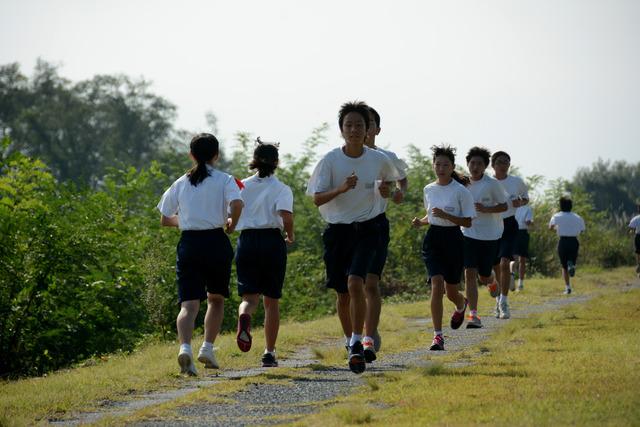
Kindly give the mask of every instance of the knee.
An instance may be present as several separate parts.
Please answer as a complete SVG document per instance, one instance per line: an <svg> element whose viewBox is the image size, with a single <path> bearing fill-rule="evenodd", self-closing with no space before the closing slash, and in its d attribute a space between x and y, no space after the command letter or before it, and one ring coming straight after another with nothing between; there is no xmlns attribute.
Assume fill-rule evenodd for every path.
<svg viewBox="0 0 640 427"><path fill-rule="evenodd" d="M208 305L219 306L223 305L224 303L224 298L222 295L216 294L208 294L207 297L207 301Z"/></svg>
<svg viewBox="0 0 640 427"><path fill-rule="evenodd" d="M265 310L269 311L278 310L279 306L279 301L280 300L264 296L263 301Z"/></svg>

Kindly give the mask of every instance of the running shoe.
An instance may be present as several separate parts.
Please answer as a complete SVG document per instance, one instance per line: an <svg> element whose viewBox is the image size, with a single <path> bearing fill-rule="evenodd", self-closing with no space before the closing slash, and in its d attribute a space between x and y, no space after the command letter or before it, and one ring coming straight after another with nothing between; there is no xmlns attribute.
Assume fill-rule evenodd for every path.
<svg viewBox="0 0 640 427"><path fill-rule="evenodd" d="M524 283L521 281L520 280L517 287L517 291L523 291L524 287Z"/></svg>
<svg viewBox="0 0 640 427"><path fill-rule="evenodd" d="M376 357L375 344L373 339L366 337L369 339L363 339L362 343L364 351L364 355L366 363L370 363L376 360Z"/></svg>
<svg viewBox="0 0 640 427"><path fill-rule="evenodd" d="M508 303L504 301L499 304L499 318L502 319L509 319L510 317L510 311Z"/></svg>
<svg viewBox="0 0 640 427"><path fill-rule="evenodd" d="M378 330L376 330L373 335L374 344L374 348L376 352L380 351L382 340Z"/></svg>
<svg viewBox="0 0 640 427"><path fill-rule="evenodd" d="M278 365L275 355L269 352L267 352L263 354L262 359L262 367L277 367Z"/></svg>
<svg viewBox="0 0 640 427"><path fill-rule="evenodd" d="M497 282L493 282L487 285L487 287L491 296L491 297L495 298L499 296L500 291L499 291Z"/></svg>
<svg viewBox="0 0 640 427"><path fill-rule="evenodd" d="M429 350L434 351L444 351L444 339L442 335L435 335L433 339L432 344L429 349Z"/></svg>
<svg viewBox="0 0 640 427"><path fill-rule="evenodd" d="M192 376L197 376L197 371L193 362L193 358L191 353L186 351L181 350L178 356L178 362L180 366L182 374L186 374Z"/></svg>
<svg viewBox="0 0 640 427"><path fill-rule="evenodd" d="M570 288L566 288L564 292L563 293L564 295L568 295L572 293L572 289Z"/></svg>
<svg viewBox="0 0 640 427"><path fill-rule="evenodd" d="M496 305L494 311L494 315L496 318L500 318L500 308L499 303L500 302L496 301Z"/></svg>
<svg viewBox="0 0 640 427"><path fill-rule="evenodd" d="M514 291L516 290L515 277L515 273L511 273L510 276L510 291Z"/></svg>
<svg viewBox="0 0 640 427"><path fill-rule="evenodd" d="M213 349L209 348L201 347L198 356L197 360L204 364L205 368L210 369L219 369L219 365L216 359Z"/></svg>
<svg viewBox="0 0 640 427"><path fill-rule="evenodd" d="M567 263L567 267L568 273L570 277L574 277L575 275L575 266L573 262L569 261Z"/></svg>
<svg viewBox="0 0 640 427"><path fill-rule="evenodd" d="M237 344L239 348L242 352L247 352L250 350L252 342L252 337L250 333L251 321L251 316L245 313L240 315L238 320L237 329Z"/></svg>
<svg viewBox="0 0 640 427"><path fill-rule="evenodd" d="M475 314L470 314L467 319L467 324L466 328L469 329L473 329L482 328L482 323L480 317Z"/></svg>
<svg viewBox="0 0 640 427"><path fill-rule="evenodd" d="M457 329L461 326L464 321L464 316L468 303L468 301L465 297L464 302L464 304L462 312L458 312L458 310L454 310L454 313L453 313L451 318L450 325L452 329Z"/></svg>
<svg viewBox="0 0 640 427"><path fill-rule="evenodd" d="M351 371L357 374L364 372L366 368L366 363L364 355L364 350L361 341L357 341L350 347L349 354L348 364Z"/></svg>

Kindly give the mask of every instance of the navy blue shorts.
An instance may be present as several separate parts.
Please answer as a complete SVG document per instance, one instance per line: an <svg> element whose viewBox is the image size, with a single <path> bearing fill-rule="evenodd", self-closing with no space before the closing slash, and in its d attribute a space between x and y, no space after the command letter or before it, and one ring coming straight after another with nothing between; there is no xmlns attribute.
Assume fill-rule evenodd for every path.
<svg viewBox="0 0 640 427"><path fill-rule="evenodd" d="M253 229L243 230L238 239L235 257L238 281L238 294L262 294L268 297L276 299L281 299L286 270L287 258L287 251L286 244L279 229L273 228L269 229Z"/></svg>
<svg viewBox="0 0 640 427"><path fill-rule="evenodd" d="M422 251L422 257L427 269L429 280L438 275L444 276L444 280L449 284L456 284L460 282L463 270L464 258L463 254L464 250L464 241L462 233L459 227L455 226L449 226L451 227L431 225L424 237Z"/></svg>
<svg viewBox="0 0 640 427"><path fill-rule="evenodd" d="M636 254L640 254L640 234L636 234L635 237L634 244L635 242L635 252Z"/></svg>
<svg viewBox="0 0 640 427"><path fill-rule="evenodd" d="M218 294L229 298L229 285L233 255L233 249L227 236L222 228L209 230L188 230L182 231L180 240L177 246L177 253L176 270L178 290L178 302L194 300L203 300L207 298L207 293Z"/></svg>
<svg viewBox="0 0 640 427"><path fill-rule="evenodd" d="M577 259L579 248L579 243L577 237L565 236L561 236L559 240L558 247L558 253L562 267L566 269L569 261L571 261L575 266Z"/></svg>
<svg viewBox="0 0 640 427"><path fill-rule="evenodd" d="M477 269L480 276L485 277L490 277L497 252L498 244L498 240L480 240L471 238L464 236L464 268L470 268Z"/></svg>
<svg viewBox="0 0 640 427"><path fill-rule="evenodd" d="M498 248L497 259L494 265L500 264L500 258L506 258L512 260L515 253L518 225L514 215L503 219L504 228L502 236L498 241Z"/></svg>
<svg viewBox="0 0 640 427"><path fill-rule="evenodd" d="M369 273L381 277L382 272L385 265L388 253L388 247L390 240L389 222L384 212L382 213L375 218L378 222L379 226L379 243L369 269Z"/></svg>
<svg viewBox="0 0 640 427"><path fill-rule="evenodd" d="M527 229L519 229L517 233L514 255L520 256L525 258L529 258L529 246L530 236Z"/></svg>
<svg viewBox="0 0 640 427"><path fill-rule="evenodd" d="M367 221L349 224L328 224L322 235L324 247L323 257L325 264L327 280L326 286L335 290L339 293L348 293L348 276L353 275L358 276L365 280L370 268L375 252L379 245L379 238L380 234L378 221L374 218Z"/></svg>

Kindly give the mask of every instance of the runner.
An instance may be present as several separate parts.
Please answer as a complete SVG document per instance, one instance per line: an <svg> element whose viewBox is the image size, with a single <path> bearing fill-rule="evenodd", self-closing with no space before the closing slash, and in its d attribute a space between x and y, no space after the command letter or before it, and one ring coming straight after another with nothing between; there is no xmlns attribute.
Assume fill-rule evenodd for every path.
<svg viewBox="0 0 640 427"><path fill-rule="evenodd" d="M508 301L508 295L510 288L511 275L510 270L510 263L513 259L518 227L515 217L515 209L528 203L528 193L526 185L521 178L508 174L511 160L509 154L503 151L499 151L492 154L491 163L495 173L495 177L502 185L508 196L508 210L502 213L504 229L498 244L498 256L494 264L494 269L501 293L496 299L496 305L495 314L497 318L504 319L510 318L510 311Z"/></svg>
<svg viewBox="0 0 640 427"><path fill-rule="evenodd" d="M451 319L451 329L458 329L464 321L464 316L468 301L457 289L463 270L463 260L464 240L460 227L472 227L472 220L476 215L472 194L464 187L468 183L455 172L455 150L448 146L433 146L433 166L437 179L424 187L424 205L427 212L423 218L415 218L411 221L415 228L430 224L423 241L422 256L426 266L431 286L431 312L434 329L434 336L430 350L435 351L444 351L444 339L442 331L443 303L443 296L445 292L449 300L454 303L455 309Z"/></svg>
<svg viewBox="0 0 640 427"><path fill-rule="evenodd" d="M570 278L574 277L579 247L579 243L577 237L581 232L585 231L585 224L583 219L578 215L571 212L572 208L572 200L568 197L564 196L560 198L560 212L553 215L549 223L549 230L555 230L560 238L558 245L558 253L562 267L562 273L565 284L565 289L564 294L571 294L572 290Z"/></svg>
<svg viewBox="0 0 640 427"><path fill-rule="evenodd" d="M177 227L182 231L177 250L176 272L178 285L178 301L181 307L176 322L180 346L178 361L183 374L198 375L193 360L191 343L195 320L199 312L200 301L207 299L207 309L204 321L204 340L197 359L208 368L219 368L213 349L213 343L220 329L224 313L224 298L228 297L233 250L226 233L232 233L237 225L243 206L238 185L232 176L214 169L213 165L218 158L219 148L218 140L212 134L199 134L192 139L190 145L190 155L196 164L166 190L157 206L161 213L162 226Z"/></svg>
<svg viewBox="0 0 640 427"><path fill-rule="evenodd" d="M294 240L293 205L293 195L291 189L280 181L274 175L279 159L277 145L264 143L258 138L250 168L258 171L254 175L243 180L242 198L245 204L244 212L236 228L241 231L237 244L236 261L238 281L238 294L243 298L238 311L237 344L244 353L250 350L252 342L250 331L251 316L257 308L262 295L265 310L264 327L266 347L262 357L262 367L278 367L275 346L279 328L279 302L286 273L287 253L286 243L292 244ZM284 229L286 240L281 236Z"/></svg>
<svg viewBox="0 0 640 427"><path fill-rule="evenodd" d="M467 328L482 328L482 322L477 312L478 306L478 274L482 283L489 285L492 280L491 274L493 263L497 255L498 243L503 231L503 224L501 213L507 210L507 197L503 188L497 180L485 174L486 169L490 162L490 153L486 148L474 147L469 150L466 158L468 169L471 177L470 183L467 187L473 197L477 216L474 220L471 227L462 227L462 232L464 236L464 258L466 295L469 302L470 313L468 319Z"/></svg>
<svg viewBox="0 0 640 427"><path fill-rule="evenodd" d="M518 270L518 281L517 290L521 292L524 288L524 282L526 271L526 263L529 256L529 245L530 237L528 229L533 223L533 211L530 204L516 208L515 217L518 223L518 232L516 240L515 253L515 261L510 264L510 269L512 277L514 276L516 267Z"/></svg>
<svg viewBox="0 0 640 427"><path fill-rule="evenodd" d="M640 279L640 204L638 204L637 209L638 215L632 218L629 224L630 232L635 232L635 241L634 239L636 258L637 262L636 273Z"/></svg>
<svg viewBox="0 0 640 427"><path fill-rule="evenodd" d="M355 373L361 373L366 369L362 339L366 310L366 301L364 285L375 252L370 249L378 247L380 238L379 222L374 218L380 213L375 210L375 194L378 190L383 197L388 197L390 192L387 182L398 180L398 174L388 157L363 145L369 126L369 107L361 102L351 102L341 106L338 123L346 144L327 153L316 166L308 183L307 194L312 195L321 215L328 225L323 234L324 256L327 278L327 287L337 291L337 311L345 337L349 337L349 367ZM376 180L384 182L376 189Z"/></svg>

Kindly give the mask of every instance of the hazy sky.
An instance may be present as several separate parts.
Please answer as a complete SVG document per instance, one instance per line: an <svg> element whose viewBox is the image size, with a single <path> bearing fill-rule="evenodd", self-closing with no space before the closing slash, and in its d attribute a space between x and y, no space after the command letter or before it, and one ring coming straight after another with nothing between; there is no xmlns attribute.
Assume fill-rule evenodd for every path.
<svg viewBox="0 0 640 427"><path fill-rule="evenodd" d="M151 90L178 105L178 127L205 131L205 111L213 111L219 119L220 137L229 145L235 132L243 129L268 140L280 140L282 152L296 152L313 128L326 121L331 125L329 147L340 144L336 115L341 102L357 99L366 101L382 114L382 130L377 143L404 155L408 143L424 149L444 141L459 148L459 161L473 144L508 151L523 173L570 178L579 166L588 166L598 158L640 162L640 0L371 1L352 2L254 1L176 1L0 0L0 63L20 62L23 72L30 75L37 57L62 65L59 74L76 81L98 74L122 73L154 82Z"/></svg>

